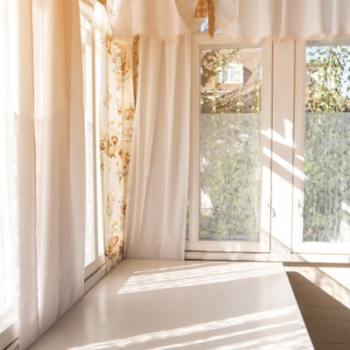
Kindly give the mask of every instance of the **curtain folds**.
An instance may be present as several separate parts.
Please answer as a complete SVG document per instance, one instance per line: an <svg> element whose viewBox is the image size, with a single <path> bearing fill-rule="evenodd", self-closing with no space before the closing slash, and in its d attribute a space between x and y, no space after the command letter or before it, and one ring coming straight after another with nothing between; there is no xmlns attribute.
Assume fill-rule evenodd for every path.
<svg viewBox="0 0 350 350"><path fill-rule="evenodd" d="M347 0L219 0L216 6L216 28L222 32L231 36L236 40L248 42L259 42L264 39L268 38L272 38L276 41L287 39L306 40L310 39L331 40L338 38L350 38L350 23L348 19L350 15L350 2Z"/></svg>
<svg viewBox="0 0 350 350"><path fill-rule="evenodd" d="M259 42L264 39L271 38L278 41L289 38L301 40L313 39L330 40L350 37L350 0L215 0L215 19L216 29L236 40L247 42ZM191 31L198 31L198 22L194 21L193 16L197 0L108 0L107 6L114 37L125 38L131 38L137 34L142 34L155 37L161 40L176 40L182 35Z"/></svg>
<svg viewBox="0 0 350 350"><path fill-rule="evenodd" d="M83 295L84 283L85 194L85 150L82 63L78 0L18 0L6 1L1 4L1 15L2 33L0 37L2 48L1 58L7 70L5 84L1 89L1 106L7 105L1 122L11 127L8 137L9 160L6 165L9 188L12 192L14 219L9 230L17 239L13 252L19 272L18 284L19 294L18 307L20 349L26 349Z"/></svg>
<svg viewBox="0 0 350 350"><path fill-rule="evenodd" d="M0 56L0 169L0 305L0 320L7 319L10 323L16 319L16 286L17 282L15 264L17 242L15 241L16 213L14 209L17 202L15 196L16 192L16 180L20 165L29 172L25 180L29 186L28 191L32 191L32 173L30 169L33 159L31 152L27 153L27 157L20 164L16 164L16 156L23 148L17 148L15 142L15 135L19 135L23 142L18 146L30 144L32 129L30 123L33 108L32 101L31 86L32 82L31 39L30 6L28 1L19 6L19 0L10 2L4 1L0 2L0 43L1 47ZM22 205L27 205L27 222L32 225L31 219L36 215L31 211L32 202L29 194L28 201ZM23 121L23 127L14 127L20 115ZM29 57L25 57L24 52L20 51L21 46L29 53ZM18 28L25 35L16 34ZM25 131L26 126L28 130L26 135ZM27 94L28 100L24 99Z"/></svg>
<svg viewBox="0 0 350 350"><path fill-rule="evenodd" d="M137 258L168 259L184 259L184 254L189 162L190 71L191 57L190 35L181 36L178 41L162 41L141 34L140 39L140 55L138 96L135 121L135 126L127 200L126 225L126 249L128 257Z"/></svg>
<svg viewBox="0 0 350 350"><path fill-rule="evenodd" d="M112 37L131 40L134 36L144 34L162 40L176 40L179 36L190 33L188 26L178 12L176 4L174 0L123 0L119 1L111 1L107 2L107 9L112 29Z"/></svg>
<svg viewBox="0 0 350 350"><path fill-rule="evenodd" d="M51 325L83 295L84 268L84 248L78 247L85 239L85 150L82 63L79 17L79 6L77 1L72 2L68 0L54 1L39 1L33 0L34 95L34 114L36 173L36 229L38 254L39 326L42 333Z"/></svg>
<svg viewBox="0 0 350 350"><path fill-rule="evenodd" d="M97 4L95 10L95 18L102 33L101 54L102 69L101 82L101 101L99 121L100 129L100 149L102 198L104 229L104 248L107 272L117 265L124 257L126 203L125 194L128 178L131 153L135 106L135 96L134 91L137 80L138 46L138 38L131 40L115 40L111 38L105 10L101 8L101 5Z"/></svg>

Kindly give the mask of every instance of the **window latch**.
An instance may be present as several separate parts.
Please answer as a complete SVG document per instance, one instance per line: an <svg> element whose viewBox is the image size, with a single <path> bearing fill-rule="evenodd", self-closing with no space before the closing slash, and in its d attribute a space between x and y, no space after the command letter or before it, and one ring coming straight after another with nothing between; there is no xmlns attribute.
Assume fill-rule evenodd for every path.
<svg viewBox="0 0 350 350"><path fill-rule="evenodd" d="M301 204L300 200L298 200L297 203L298 203L298 207L297 212L299 216L303 216L303 212L304 208Z"/></svg>
<svg viewBox="0 0 350 350"><path fill-rule="evenodd" d="M272 215L270 216L274 217L276 216L276 212L272 207L269 200L266 200L266 207L267 215Z"/></svg>

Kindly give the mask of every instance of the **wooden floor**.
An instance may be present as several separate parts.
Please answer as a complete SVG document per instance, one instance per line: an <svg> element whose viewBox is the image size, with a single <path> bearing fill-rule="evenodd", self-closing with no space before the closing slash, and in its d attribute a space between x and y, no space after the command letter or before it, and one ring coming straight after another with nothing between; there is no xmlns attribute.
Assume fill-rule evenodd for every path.
<svg viewBox="0 0 350 350"><path fill-rule="evenodd" d="M282 264L276 263L261 263L193 261L159 261L126 259L93 288L47 332L29 349L34 350L68 350L155 349L184 349L188 350L221 349L255 349L268 350L297 349L313 349L310 339Z"/></svg>
<svg viewBox="0 0 350 350"><path fill-rule="evenodd" d="M296 267L286 267L288 277L302 314L315 349L318 350L350 350L350 284L350 267L338 267L334 268L330 267L322 268L312 266Z"/></svg>

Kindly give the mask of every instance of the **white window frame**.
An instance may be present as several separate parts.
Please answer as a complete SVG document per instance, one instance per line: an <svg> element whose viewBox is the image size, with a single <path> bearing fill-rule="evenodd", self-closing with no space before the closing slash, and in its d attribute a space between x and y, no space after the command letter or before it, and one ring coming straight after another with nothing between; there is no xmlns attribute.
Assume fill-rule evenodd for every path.
<svg viewBox="0 0 350 350"><path fill-rule="evenodd" d="M295 103L296 107L295 120L295 135L294 174L294 191L293 195L294 199L293 212L293 243L292 250L296 253L311 253L334 254L338 255L343 254L348 255L350 251L350 243L307 242L302 241L303 218L302 217L304 177L303 170L305 135L305 94L306 84L305 80L306 74L306 48L307 42L296 42L296 86L301 87L295 90ZM350 45L350 41L338 40L331 43L333 45ZM322 43L327 47L327 42Z"/></svg>
<svg viewBox="0 0 350 350"><path fill-rule="evenodd" d="M270 191L271 183L271 128L272 124L271 113L272 70L272 41L268 40L261 45L254 45L239 43L233 43L230 37L220 34L215 34L215 43L207 34L194 34L192 37L192 54L191 101L196 103L191 103L190 161L189 198L189 239L186 243L186 251L192 251L253 252L270 253L270 209L271 195ZM229 241L211 241L199 240L199 137L198 128L200 113L200 82L201 76L200 71L200 50L208 48L212 49L227 48L246 48L248 47L262 47L263 51L263 61L266 78L262 86L262 116L261 120L262 140L261 154L262 170L261 203L260 228L259 242Z"/></svg>
<svg viewBox="0 0 350 350"><path fill-rule="evenodd" d="M18 339L18 321L17 317L14 317L13 314L9 314L3 318L0 319L0 349L5 349Z"/></svg>
<svg viewBox="0 0 350 350"><path fill-rule="evenodd" d="M105 261L102 234L102 218L101 210L102 206L101 199L101 183L99 151L99 142L98 144L99 134L98 105L97 101L99 100L96 94L96 88L98 84L96 81L96 73L95 69L96 65L95 58L96 52L95 47L97 46L95 32L99 29L95 26L93 18L94 12L93 5L94 1L84 0L80 0L80 13L86 20L90 22L92 30L92 78L91 76L92 84L90 93L91 95L91 107L93 115L93 137L94 141L93 145L94 151L94 198L95 208L94 212L95 220L95 232L94 236L95 240L95 260L85 266L85 280L87 279L102 267L105 265Z"/></svg>
<svg viewBox="0 0 350 350"><path fill-rule="evenodd" d="M193 115L198 115L199 103L198 92L192 87L191 101L198 101L198 105L192 106L191 112L190 173L189 187L190 191L189 239L186 243L185 259L192 259L258 261L273 261L295 263L319 263L350 264L350 249L345 253L330 250L324 254L324 250L310 249L301 250L297 249L294 241L296 230L299 210L298 205L298 180L301 174L300 164L303 140L303 133L299 133L296 129L301 130L305 111L304 91L305 83L305 50L306 42L287 39L273 45L272 67L269 73L264 66L263 76L265 80L268 73L272 75L272 100L270 106L262 105L262 110L269 110L273 119L271 154L266 155L271 158L272 165L271 184L271 202L270 210L271 226L270 253L256 253L244 251L217 249L207 249L206 245L197 246L193 244L193 234L197 234L198 231L193 219L198 211L198 199L193 198L193 192L198 191L198 175L194 166L199 161L196 157L197 130ZM195 69L192 69L192 83L198 84L198 77ZM196 37L204 34L194 34L192 38L194 47L201 39ZM193 48L192 61L198 63L198 54ZM214 40L220 41L219 35L215 35ZM213 40L207 37L204 42ZM262 103L267 102L264 98Z"/></svg>

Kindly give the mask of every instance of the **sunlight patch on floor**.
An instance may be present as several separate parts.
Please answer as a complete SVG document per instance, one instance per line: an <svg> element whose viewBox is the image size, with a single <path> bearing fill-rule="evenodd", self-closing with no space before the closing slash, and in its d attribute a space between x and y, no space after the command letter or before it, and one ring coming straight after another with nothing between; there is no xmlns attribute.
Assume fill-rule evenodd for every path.
<svg viewBox="0 0 350 350"><path fill-rule="evenodd" d="M281 270L279 266L275 266L270 263L260 263L260 265L253 263L246 263L236 264L228 263L230 264L196 268L192 268L191 270L181 271L164 272L142 275L134 276L130 277L123 287L119 290L118 294L152 291L162 289L195 286L207 284L219 283L258 277L269 276L275 274L280 274Z"/></svg>
<svg viewBox="0 0 350 350"><path fill-rule="evenodd" d="M283 308L267 311L250 314L218 321L208 322L187 327L183 327L166 331L162 331L140 335L124 339L118 339L106 342L91 344L86 346L70 348L69 350L82 350L105 349L125 347L135 344L139 344L159 340L183 336L205 332L222 329L247 323L254 322L273 320L273 324L265 325L260 327L250 328L246 330L206 338L184 343L180 346L185 346L193 344L199 344L200 342L215 341L227 338L261 331L265 331L280 327L287 327L293 330L298 330L303 329L303 322L301 318L299 321L287 321L282 322L281 319L285 320L287 315L293 315L297 309L297 305ZM160 349L170 349L180 344L171 344L173 345L164 346Z"/></svg>

